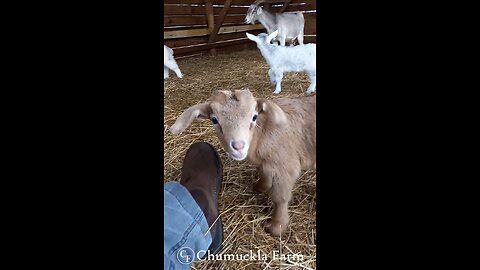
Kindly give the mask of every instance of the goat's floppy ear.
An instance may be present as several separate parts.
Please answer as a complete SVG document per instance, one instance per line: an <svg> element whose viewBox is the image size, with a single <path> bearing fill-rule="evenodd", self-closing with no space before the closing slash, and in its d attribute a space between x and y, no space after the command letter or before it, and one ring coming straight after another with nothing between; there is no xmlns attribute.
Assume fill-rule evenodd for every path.
<svg viewBox="0 0 480 270"><path fill-rule="evenodd" d="M209 117L209 112L208 114L209 106L210 102L205 102L193 106L184 111L178 118L174 124L170 127L170 132L174 135L176 135L180 133L185 130L185 128L189 126L194 120L199 119L205 119Z"/></svg>
<svg viewBox="0 0 480 270"><path fill-rule="evenodd" d="M271 101L264 99L257 99L257 110L259 114L265 113L263 114L267 115L268 121L269 121L277 125L287 124L287 118L285 112L276 104Z"/></svg>
<svg viewBox="0 0 480 270"><path fill-rule="evenodd" d="M257 37L254 35L250 34L247 32L246 34L247 38L251 40L256 42L259 41L258 37Z"/></svg>
<svg viewBox="0 0 480 270"><path fill-rule="evenodd" d="M277 30L273 32L269 35L268 36L266 40L266 43L270 43L272 39L274 39L278 34L278 28Z"/></svg>

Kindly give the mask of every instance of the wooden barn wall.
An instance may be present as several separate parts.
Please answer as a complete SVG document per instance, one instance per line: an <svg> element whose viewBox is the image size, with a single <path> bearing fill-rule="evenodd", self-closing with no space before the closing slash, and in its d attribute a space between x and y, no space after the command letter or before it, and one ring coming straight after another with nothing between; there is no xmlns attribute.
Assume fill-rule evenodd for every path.
<svg viewBox="0 0 480 270"><path fill-rule="evenodd" d="M260 23L253 24L245 24L244 21L248 7L256 0L164 0L164 34L165 44L174 50L175 58L201 54L209 52L213 53L220 52L242 50L248 48L256 48L255 43L247 39L245 33L257 34L266 31ZM266 10L277 12L294 12L299 11L304 13L305 21L305 43L316 43L316 1L312 0L286 0L282 1L276 0L268 0L261 4ZM223 23L219 26L219 21L223 19ZM218 31L218 34L211 34Z"/></svg>

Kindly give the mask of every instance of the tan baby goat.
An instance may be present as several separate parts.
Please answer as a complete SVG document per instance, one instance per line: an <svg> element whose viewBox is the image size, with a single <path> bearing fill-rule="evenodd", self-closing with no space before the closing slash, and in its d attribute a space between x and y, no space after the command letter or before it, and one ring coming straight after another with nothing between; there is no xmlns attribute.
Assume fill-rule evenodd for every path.
<svg viewBox="0 0 480 270"><path fill-rule="evenodd" d="M196 119L211 119L222 146L234 160L242 160L246 158L258 168L260 179L253 188L257 191L270 193L274 206L272 217L265 225L266 231L274 235L279 235L286 230L289 222L288 205L292 195L292 189L302 170L316 168L316 95L293 98L281 98L270 100L254 98L251 92L247 90L217 91L206 102L195 105L183 112L170 129L171 133L175 135L180 133Z"/></svg>

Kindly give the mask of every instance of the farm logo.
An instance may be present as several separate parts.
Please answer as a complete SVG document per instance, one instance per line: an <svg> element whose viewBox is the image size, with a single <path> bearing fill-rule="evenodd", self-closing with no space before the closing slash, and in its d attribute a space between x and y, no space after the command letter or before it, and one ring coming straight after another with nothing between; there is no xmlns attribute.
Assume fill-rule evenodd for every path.
<svg viewBox="0 0 480 270"><path fill-rule="evenodd" d="M263 252L259 250L255 251L255 252L251 250L247 253L239 254L211 254L210 251L201 250L196 253L189 247L183 247L177 251L177 258L180 263L185 264L189 264L195 261L225 260L226 261L267 261L269 257L268 254ZM283 254L278 251L274 250L271 255L272 260L289 261L291 260L296 261L303 261L304 259L303 255L299 254Z"/></svg>
<svg viewBox="0 0 480 270"><path fill-rule="evenodd" d="M191 264L194 260L196 255L192 249L188 247L181 247L177 252L177 259L180 263L185 264Z"/></svg>

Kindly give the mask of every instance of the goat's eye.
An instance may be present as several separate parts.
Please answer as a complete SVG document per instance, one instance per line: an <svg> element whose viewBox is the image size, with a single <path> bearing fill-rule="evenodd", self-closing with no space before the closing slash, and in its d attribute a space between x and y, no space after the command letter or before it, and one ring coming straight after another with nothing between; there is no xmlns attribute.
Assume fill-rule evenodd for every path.
<svg viewBox="0 0 480 270"><path fill-rule="evenodd" d="M212 117L211 120L213 124L218 124L218 121L216 117Z"/></svg>
<svg viewBox="0 0 480 270"><path fill-rule="evenodd" d="M257 114L255 114L252 119L252 121L256 121L257 117Z"/></svg>

